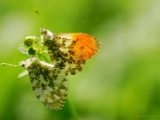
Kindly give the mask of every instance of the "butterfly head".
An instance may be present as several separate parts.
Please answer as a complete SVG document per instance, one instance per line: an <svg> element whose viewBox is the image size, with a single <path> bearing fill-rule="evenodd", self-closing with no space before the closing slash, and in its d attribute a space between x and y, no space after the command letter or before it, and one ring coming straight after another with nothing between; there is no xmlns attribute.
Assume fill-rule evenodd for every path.
<svg viewBox="0 0 160 120"><path fill-rule="evenodd" d="M27 67L31 66L32 63L38 61L39 61L39 59L35 57L28 59L24 61L22 61L19 63L19 67L20 66L24 68L29 68Z"/></svg>
<svg viewBox="0 0 160 120"><path fill-rule="evenodd" d="M41 44L42 42L45 46L46 42L49 42L47 41L51 40L54 38L54 34L50 31L44 28L42 28L40 29L41 35L40 40L41 38Z"/></svg>

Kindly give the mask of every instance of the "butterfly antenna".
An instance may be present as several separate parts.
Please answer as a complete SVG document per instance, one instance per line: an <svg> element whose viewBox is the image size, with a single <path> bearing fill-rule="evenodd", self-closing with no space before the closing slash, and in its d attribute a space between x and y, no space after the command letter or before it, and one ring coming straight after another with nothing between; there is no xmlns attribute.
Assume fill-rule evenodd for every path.
<svg viewBox="0 0 160 120"><path fill-rule="evenodd" d="M38 15L43 23L46 29L46 27L45 23L38 11L35 9L35 11Z"/></svg>
<svg viewBox="0 0 160 120"><path fill-rule="evenodd" d="M16 65L7 63L1 63L1 66L11 66L16 67L20 65Z"/></svg>

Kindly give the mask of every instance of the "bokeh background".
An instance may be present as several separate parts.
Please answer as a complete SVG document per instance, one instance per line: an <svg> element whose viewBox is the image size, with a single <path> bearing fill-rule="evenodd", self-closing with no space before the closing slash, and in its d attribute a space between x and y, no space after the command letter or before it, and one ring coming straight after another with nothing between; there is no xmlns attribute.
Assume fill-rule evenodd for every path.
<svg viewBox="0 0 160 120"><path fill-rule="evenodd" d="M148 119L146 120L160 119L160 0L85 0L81 0L77 1L73 0L28 0L24 1L18 0L11 0L9 1L1 0L0 5L0 63L5 62L17 64L22 60L28 59L18 51L18 47L23 41L26 36L35 35L39 37L40 33L39 29L45 26L34 11L35 7L39 11L48 29L55 33L72 32L84 32L95 36L101 43L101 49L84 67L83 71L74 76L68 77L69 81L69 97L71 105L74 110L71 111L68 99L64 108L60 111L53 111L44 106L35 96L32 90L29 77L27 76L21 79L17 79L18 74L24 70L19 67L4 67L0 66L0 120L72 120L76 119L83 120L125 120Z"/></svg>

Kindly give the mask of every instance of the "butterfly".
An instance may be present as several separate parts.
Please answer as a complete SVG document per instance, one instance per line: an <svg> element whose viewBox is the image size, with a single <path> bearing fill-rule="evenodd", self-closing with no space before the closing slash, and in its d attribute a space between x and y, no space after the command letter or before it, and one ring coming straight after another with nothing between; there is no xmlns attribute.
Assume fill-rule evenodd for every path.
<svg viewBox="0 0 160 120"><path fill-rule="evenodd" d="M24 46L26 46L28 55L32 56L33 57L29 59L21 62L19 66L26 68L28 71L32 86L32 88L35 94L40 101L50 109L59 110L63 107L68 93L68 86L66 76L69 75L74 75L80 71L81 71L85 63L93 56L97 53L100 48L100 44L96 38L90 35L82 33L65 33L55 34L48 30L44 28L41 28L41 33L40 37L32 36L28 36L26 37L24 42ZM39 57L46 49L51 60L52 64L47 63L39 59Z"/></svg>
<svg viewBox="0 0 160 120"><path fill-rule="evenodd" d="M27 60L23 61L20 62L20 66L27 69L28 71L32 87L33 90L38 99L46 106L51 109L58 110L60 110L64 105L68 92L68 80L66 79L66 75L58 68L56 68L53 64L49 64L45 62L40 60L36 57L34 57Z"/></svg>
<svg viewBox="0 0 160 120"><path fill-rule="evenodd" d="M50 31L44 28L41 28L41 34L40 39L42 44L47 47L50 58L54 65L62 70L63 70L66 75L70 75L68 74L74 75L79 71L81 71L83 67L87 60L88 60L94 55L95 55L100 48L100 44L98 40L94 37L90 35L82 33L66 33L54 34Z"/></svg>

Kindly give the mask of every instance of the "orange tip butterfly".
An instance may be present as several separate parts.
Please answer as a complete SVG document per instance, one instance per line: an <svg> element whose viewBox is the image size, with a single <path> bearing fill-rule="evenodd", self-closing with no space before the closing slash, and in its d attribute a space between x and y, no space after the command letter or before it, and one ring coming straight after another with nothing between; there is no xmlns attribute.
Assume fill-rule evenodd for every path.
<svg viewBox="0 0 160 120"><path fill-rule="evenodd" d="M73 75L77 73L79 71L81 71L83 66L86 62L88 60L94 55L96 54L100 47L100 44L96 38L90 35L82 33L66 33L54 34L50 31L44 28L42 28L41 31L41 35L40 40L41 38L41 43L45 45L43 46L47 46L49 55L51 60L55 66L61 69L65 72L66 75L70 74Z"/></svg>

